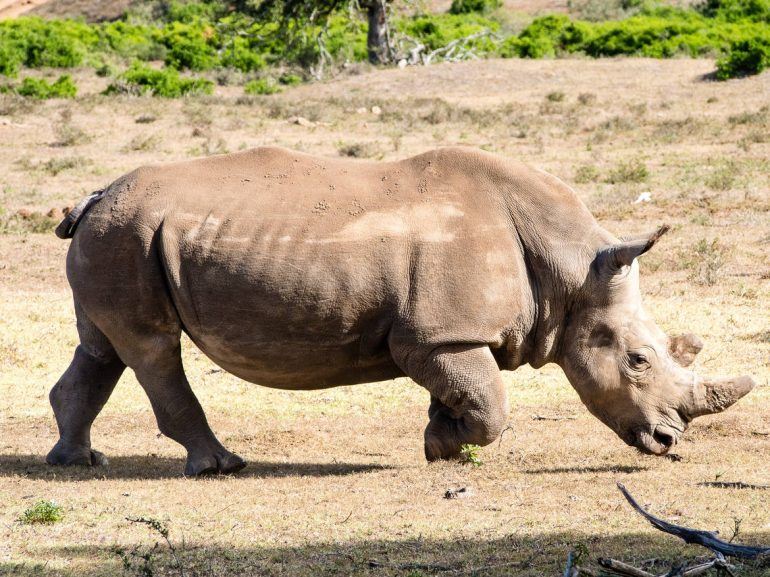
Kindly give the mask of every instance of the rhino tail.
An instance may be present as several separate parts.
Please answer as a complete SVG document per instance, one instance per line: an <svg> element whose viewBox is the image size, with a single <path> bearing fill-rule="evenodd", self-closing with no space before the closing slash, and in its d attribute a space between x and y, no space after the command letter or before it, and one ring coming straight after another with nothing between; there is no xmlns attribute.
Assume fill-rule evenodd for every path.
<svg viewBox="0 0 770 577"><path fill-rule="evenodd" d="M101 199L105 191L101 190L91 194L79 202L73 209L69 211L59 225L55 229L56 236L62 239L72 238L77 227L83 216L87 213L89 209Z"/></svg>

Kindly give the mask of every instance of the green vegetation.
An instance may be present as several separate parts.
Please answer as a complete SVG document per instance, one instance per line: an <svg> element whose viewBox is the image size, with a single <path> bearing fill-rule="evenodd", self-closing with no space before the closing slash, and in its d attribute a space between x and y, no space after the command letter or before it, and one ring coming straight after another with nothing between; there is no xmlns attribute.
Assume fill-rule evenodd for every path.
<svg viewBox="0 0 770 577"><path fill-rule="evenodd" d="M19 522L30 525L35 524L44 524L48 525L56 523L62 520L63 516L61 506L53 501L40 500L31 507L25 510L19 518Z"/></svg>
<svg viewBox="0 0 770 577"><path fill-rule="evenodd" d="M295 82L272 81L263 71L285 66L306 69L347 61L359 62L367 60L367 26L364 17L338 9L322 20L281 20L253 9L230 10L227 2L173 0L157 4L154 12L129 12L123 21L93 24L72 20L44 20L33 16L0 22L0 75L16 77L22 69L93 67L102 76L117 76L109 92L133 91L171 97L211 91L208 81L183 78L176 71L203 72L218 69L234 69L246 75L248 93L265 94ZM426 54L473 35L462 46L479 56L539 58L576 54L598 57L623 55L667 58L679 55L718 56L716 78L721 80L758 73L770 66L770 0L708 0L692 9L625 0L619 5L623 18L616 20L574 20L562 13L537 18L515 36L501 36L501 23L489 14L500 6L499 0L454 0L449 13L392 16L393 60L407 56L394 48L403 40L402 46L423 45ZM72 81L59 79L50 89L37 81L24 79L24 93L36 98L74 95ZM162 73L142 63L164 62Z"/></svg>
<svg viewBox="0 0 770 577"><path fill-rule="evenodd" d="M77 87L72 79L69 75L62 75L54 82L50 83L43 79L29 77L25 78L17 89L18 95L39 99L62 98L74 98L77 93Z"/></svg>
<svg viewBox="0 0 770 577"><path fill-rule="evenodd" d="M480 13L485 14L494 11L502 5L502 0L453 0L449 12L452 14Z"/></svg>
<svg viewBox="0 0 770 577"><path fill-rule="evenodd" d="M213 82L206 79L181 77L177 70L170 68L165 68L160 71L141 64L135 64L121 75L116 82L109 85L105 92L107 94L133 94L137 95L146 94L168 98L172 98L194 94L209 94L213 92Z"/></svg>
<svg viewBox="0 0 770 577"><path fill-rule="evenodd" d="M481 448L479 445L471 444L463 444L461 447L461 461L472 466L477 467L481 466L483 463L479 455Z"/></svg>
<svg viewBox="0 0 770 577"><path fill-rule="evenodd" d="M731 78L757 74L770 67L770 37L760 38L740 41L731 43L730 47L725 56L718 60L716 78L720 80L725 80Z"/></svg>
<svg viewBox="0 0 770 577"><path fill-rule="evenodd" d="M565 15L550 15L536 19L517 36L506 39L500 50L503 56L515 56L535 58L553 57L565 54L582 53L592 57L627 55L667 58L681 54L691 56L700 56L724 53L729 57L732 50L741 48L746 43L760 43L770 38L770 21L750 19L730 20L721 12L710 18L698 11L663 7L642 10L637 14L623 20L599 22L574 21Z"/></svg>
<svg viewBox="0 0 770 577"><path fill-rule="evenodd" d="M282 88L274 78L270 77L264 77L247 82L244 86L244 91L248 94L258 94L262 95L278 93L282 91Z"/></svg>

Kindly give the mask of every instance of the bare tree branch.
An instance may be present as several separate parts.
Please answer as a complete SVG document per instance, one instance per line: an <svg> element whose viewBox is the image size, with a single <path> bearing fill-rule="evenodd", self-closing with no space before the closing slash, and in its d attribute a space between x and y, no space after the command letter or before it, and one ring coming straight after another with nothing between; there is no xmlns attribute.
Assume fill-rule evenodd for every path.
<svg viewBox="0 0 770 577"><path fill-rule="evenodd" d="M679 537L689 544L696 544L709 549L719 555L749 559L755 559L761 556L770 555L770 547L756 547L732 544L718 538L715 532L691 529L673 524L659 518L645 511L635 500L621 483L616 483L619 489L631 506L657 529L666 533Z"/></svg>

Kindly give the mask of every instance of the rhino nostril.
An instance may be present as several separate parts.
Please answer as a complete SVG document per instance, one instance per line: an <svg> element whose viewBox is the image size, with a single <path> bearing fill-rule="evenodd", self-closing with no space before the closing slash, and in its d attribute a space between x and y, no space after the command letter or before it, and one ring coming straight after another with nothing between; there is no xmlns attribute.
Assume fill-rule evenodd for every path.
<svg viewBox="0 0 770 577"><path fill-rule="evenodd" d="M653 436L656 441L667 449L673 446L675 442L675 438L672 435L656 430L653 435Z"/></svg>

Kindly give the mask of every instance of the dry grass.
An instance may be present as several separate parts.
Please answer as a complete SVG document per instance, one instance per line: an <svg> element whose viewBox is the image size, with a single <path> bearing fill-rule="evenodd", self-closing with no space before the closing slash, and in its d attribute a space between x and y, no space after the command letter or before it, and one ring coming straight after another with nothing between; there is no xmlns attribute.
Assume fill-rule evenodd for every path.
<svg viewBox="0 0 770 577"><path fill-rule="evenodd" d="M15 101L0 101L0 168L0 361L0 572L24 575L181 575L224 575L431 575L440 565L448 575L559 575L569 550L585 544L591 556L612 556L634 562L657 557L659 563L703 553L655 532L631 512L613 485L619 479L653 511L676 522L731 534L735 518L742 519L740 541L770 542L770 491L699 486L715 479L767 484L770 455L770 309L769 143L750 135L766 130L770 75L717 84L698 80L714 63L689 60L520 61L510 60L374 72L289 90L273 97L242 98L238 87L219 87L216 96L183 101L99 97L102 78L80 76L85 94L72 103L49 101L29 109ZM482 147L530 162L572 182L606 227L619 235L634 234L668 221L674 228L642 263L648 309L667 332L694 331L708 344L696 364L700 372L754 375L760 386L729 413L698 420L677 449L681 462L643 456L626 447L584 409L556 366L505 374L512 406L510 431L480 454L482 467L423 462L421 434L426 421L428 394L407 380L305 393L275 391L249 385L220 371L186 342L184 364L219 439L252 463L238 476L199 480L182 479L183 450L157 433L149 404L132 375L126 375L93 429L94 446L112 458L109 469L51 469L41 462L57 435L46 394L70 360L77 337L63 265L67 244L18 215L56 212L137 165L271 143L336 157L346 145L390 159L457 142ZM64 520L52 526L22 526L15 520L40 499L61 504ZM156 530L125 518L153 518L167 525L176 560ZM647 177L607 180L618 166L645 166ZM42 169L55 158L86 158L88 163L56 171ZM444 500L446 489L472 486L473 497ZM768 569L744 566L741 577L767 575ZM573 421L532 420L532 415L576 417ZM312 121L306 127L287 120L297 115ZM651 192L651 202L632 202L643 192ZM355 112L380 106L382 114Z"/></svg>

